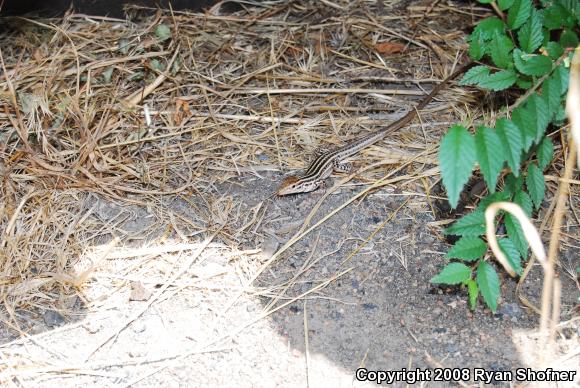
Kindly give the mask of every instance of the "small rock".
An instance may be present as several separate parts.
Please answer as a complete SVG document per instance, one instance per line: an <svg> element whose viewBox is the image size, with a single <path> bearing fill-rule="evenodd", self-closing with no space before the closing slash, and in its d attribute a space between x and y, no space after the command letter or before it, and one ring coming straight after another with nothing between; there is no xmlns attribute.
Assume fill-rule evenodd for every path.
<svg viewBox="0 0 580 388"><path fill-rule="evenodd" d="M509 319L514 318L521 318L523 314L523 311L519 305L520 304L514 303L504 303L499 306L499 312L505 316Z"/></svg>
<svg viewBox="0 0 580 388"><path fill-rule="evenodd" d="M65 322L64 317L58 312L54 310L46 310L43 316L43 319L45 324L50 327L57 327L63 325Z"/></svg>
<svg viewBox="0 0 580 388"><path fill-rule="evenodd" d="M374 304L370 303L363 303L362 305L363 309L367 311L371 311L378 308L378 306Z"/></svg>
<svg viewBox="0 0 580 388"><path fill-rule="evenodd" d="M131 301L147 301L151 296L151 291L145 288L141 282L132 282L131 285L131 293L129 297L130 302Z"/></svg>
<svg viewBox="0 0 580 388"><path fill-rule="evenodd" d="M343 318L344 316L341 312L337 311L333 311L330 313L330 317L335 320L339 320Z"/></svg>
<svg viewBox="0 0 580 388"><path fill-rule="evenodd" d="M131 326L132 330L136 333L142 333L146 330L146 326L144 322L140 321L135 321Z"/></svg>
<svg viewBox="0 0 580 388"><path fill-rule="evenodd" d="M261 251L262 249L261 255L264 259L268 259L272 257L272 256L277 250L279 246L279 242L278 241L275 237L268 235L267 234L261 246Z"/></svg>
<svg viewBox="0 0 580 388"><path fill-rule="evenodd" d="M458 350L459 349L457 345L453 343L451 343L447 345L446 350L449 353L456 353Z"/></svg>

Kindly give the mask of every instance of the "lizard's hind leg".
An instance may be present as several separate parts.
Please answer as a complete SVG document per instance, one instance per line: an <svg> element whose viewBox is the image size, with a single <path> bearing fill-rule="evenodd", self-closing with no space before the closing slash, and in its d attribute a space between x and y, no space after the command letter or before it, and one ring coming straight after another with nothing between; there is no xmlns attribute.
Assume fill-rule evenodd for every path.
<svg viewBox="0 0 580 388"><path fill-rule="evenodd" d="M333 171L339 173L349 173L351 170L352 172L353 167L352 163L340 163L335 161L333 164Z"/></svg>

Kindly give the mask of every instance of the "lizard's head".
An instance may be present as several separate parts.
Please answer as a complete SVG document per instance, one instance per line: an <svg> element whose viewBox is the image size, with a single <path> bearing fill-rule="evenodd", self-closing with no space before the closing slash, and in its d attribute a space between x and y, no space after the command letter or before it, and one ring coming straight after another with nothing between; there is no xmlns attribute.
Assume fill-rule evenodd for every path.
<svg viewBox="0 0 580 388"><path fill-rule="evenodd" d="M316 190L319 185L315 182L301 182L297 176L289 176L283 180L278 188L277 193L278 196L282 196L301 193L304 193Z"/></svg>

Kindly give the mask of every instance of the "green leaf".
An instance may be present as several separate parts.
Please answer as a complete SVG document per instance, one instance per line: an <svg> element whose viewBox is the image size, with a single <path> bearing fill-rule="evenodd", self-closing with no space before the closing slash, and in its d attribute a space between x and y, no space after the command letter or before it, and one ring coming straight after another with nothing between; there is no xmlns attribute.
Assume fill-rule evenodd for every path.
<svg viewBox="0 0 580 388"><path fill-rule="evenodd" d="M522 135L519 127L509 120L502 118L496 121L496 133L503 145L505 158L514 175L518 177L522 151L524 145Z"/></svg>
<svg viewBox="0 0 580 388"><path fill-rule="evenodd" d="M444 233L448 235L471 236L477 236L482 235L485 231L485 220L483 211L475 211L465 215L458 220L452 225L446 229Z"/></svg>
<svg viewBox="0 0 580 388"><path fill-rule="evenodd" d="M449 130L440 143L439 156L439 160L443 183L447 191L450 204L454 208L456 208L460 193L471 174L475 160L475 143L474 139L464 127L460 125L453 125Z"/></svg>
<svg viewBox="0 0 580 388"><path fill-rule="evenodd" d="M496 31L492 40L489 44L488 50L495 65L501 68L507 69L512 63L512 58L510 53L513 48L513 44L510 38L509 38L503 33Z"/></svg>
<svg viewBox="0 0 580 388"><path fill-rule="evenodd" d="M475 60L480 60L486 52L485 47L485 39L481 33L474 32L470 35L469 42L469 49L468 51L471 58Z"/></svg>
<svg viewBox="0 0 580 388"><path fill-rule="evenodd" d="M552 77L560 82L560 91L561 95L565 94L566 93L568 89L569 79L569 70L562 65L559 65L554 71L552 75L550 76Z"/></svg>
<svg viewBox="0 0 580 388"><path fill-rule="evenodd" d="M556 42L551 41L546 44L546 50L549 56L554 60L555 60L561 56L564 52L564 50L560 44Z"/></svg>
<svg viewBox="0 0 580 388"><path fill-rule="evenodd" d="M514 1L515 0L498 0L498 5L501 10L504 11L511 7L513 5Z"/></svg>
<svg viewBox="0 0 580 388"><path fill-rule="evenodd" d="M556 125L563 125L564 121L565 121L567 116L564 106L559 106L553 121Z"/></svg>
<svg viewBox="0 0 580 388"><path fill-rule="evenodd" d="M528 194L524 191L522 190L518 190L515 195L514 198L514 202L520 206L529 218L532 216L533 206L532 201Z"/></svg>
<svg viewBox="0 0 580 388"><path fill-rule="evenodd" d="M548 108L548 117L549 121L551 121L558 109L561 103L560 82L557 73L555 73L547 79L545 81L542 85L542 98L545 102Z"/></svg>
<svg viewBox="0 0 580 388"><path fill-rule="evenodd" d="M518 32L518 38L521 48L528 53L533 53L541 45L543 40L542 27L542 21L540 15L537 11L533 10L531 13L531 16Z"/></svg>
<svg viewBox="0 0 580 388"><path fill-rule="evenodd" d="M497 308L497 300L500 294L500 284L498 275L493 266L492 266L485 261L481 261L477 269L476 281L485 302L494 314Z"/></svg>
<svg viewBox="0 0 580 388"><path fill-rule="evenodd" d="M573 48L577 46L579 42L579 41L578 37L574 31L570 30L564 30L561 35L559 43L560 43L562 47L567 48Z"/></svg>
<svg viewBox="0 0 580 388"><path fill-rule="evenodd" d="M516 29L523 25L529 17L532 9L532 4L531 0L515 0L513 4L510 8L508 12L507 20L507 24L510 29Z"/></svg>
<svg viewBox="0 0 580 388"><path fill-rule="evenodd" d="M459 284L471 278L471 274L472 272L471 268L461 263L454 262L449 264L437 275L430 280L431 283L440 284Z"/></svg>
<svg viewBox="0 0 580 388"><path fill-rule="evenodd" d="M491 90L496 91L504 90L511 86L516 82L517 78L516 73L512 70L502 70L491 75L486 79L482 80L479 84L480 87Z"/></svg>
<svg viewBox="0 0 580 388"><path fill-rule="evenodd" d="M459 83L461 85L477 85L481 80L486 79L489 75L489 68L486 66L475 66L465 73L465 74Z"/></svg>
<svg viewBox="0 0 580 388"><path fill-rule="evenodd" d="M499 136L491 128L480 126L476 130L475 140L477 160L486 182L491 193L495 192L498 177L504 162L504 148Z"/></svg>
<svg viewBox="0 0 580 388"><path fill-rule="evenodd" d="M445 257L446 259L454 258L461 259L467 261L472 261L477 259L481 257L486 253L487 249L487 245L482 239L477 237L465 236L458 240L452 248L448 252Z"/></svg>
<svg viewBox="0 0 580 388"><path fill-rule="evenodd" d="M512 173L514 172L511 173L506 175L505 180L505 185L504 190L510 194L508 195L512 195L517 192L522 190L523 184L524 179L522 175L517 176Z"/></svg>
<svg viewBox="0 0 580 388"><path fill-rule="evenodd" d="M521 226L518 220L510 214L506 214L504 218L504 222L506 227L508 236L512 241L518 250L520 254L524 259L527 258L528 244L523 233Z"/></svg>
<svg viewBox="0 0 580 388"><path fill-rule="evenodd" d="M539 166L543 170L550 164L553 158L554 150L553 144L551 140L548 136L545 136L539 145L537 151L536 150Z"/></svg>
<svg viewBox="0 0 580 388"><path fill-rule="evenodd" d="M574 24L574 19L566 9L560 4L555 0L552 5L544 10L543 14L544 18L544 24L549 30L560 29L563 27L573 27L575 23Z"/></svg>
<svg viewBox="0 0 580 388"><path fill-rule="evenodd" d="M518 49L514 49L513 54L514 62L517 70L526 75L541 76L549 72L552 68L552 61L549 57L541 55L530 54L526 54Z"/></svg>
<svg viewBox="0 0 580 388"><path fill-rule="evenodd" d="M479 292L477 285L477 284L474 280L470 279L465 282L466 286L467 284L468 290L470 307L473 311L474 310L476 306L478 294Z"/></svg>
<svg viewBox="0 0 580 388"><path fill-rule="evenodd" d="M545 184L544 177L541 170L535 163L531 163L528 167L528 172L526 178L526 185L531 198L537 210L539 208L544 198L545 192Z"/></svg>
<svg viewBox="0 0 580 388"><path fill-rule="evenodd" d="M501 32L505 31L505 26L503 22L500 18L496 17L491 17L483 19L481 22L480 21L474 29L474 34L480 35L483 40L490 40L494 35L496 31ZM470 36L473 37L473 34Z"/></svg>
<svg viewBox="0 0 580 388"><path fill-rule="evenodd" d="M571 15L577 15L580 8L580 2L579 4L577 0L557 0L556 2L566 9L567 12Z"/></svg>
<svg viewBox="0 0 580 388"><path fill-rule="evenodd" d="M529 97L526 103L526 109L532 117L534 125L533 129L535 133L534 141L536 144L540 142L544 135L550 120L549 109L547 104L545 100L540 97L536 92L533 95Z"/></svg>
<svg viewBox="0 0 580 388"><path fill-rule="evenodd" d="M504 201L509 200L509 196L507 193L503 192L495 192L495 193L487 195L487 196L483 198L477 206L475 211L478 212L485 212L485 211L489 205L496 202L500 202Z"/></svg>
<svg viewBox="0 0 580 388"><path fill-rule="evenodd" d="M512 241L508 238L501 238L497 241L500 247L500 248L506 256L509 263L516 273L516 274L520 275L522 271L520 254Z"/></svg>
<svg viewBox="0 0 580 388"><path fill-rule="evenodd" d="M525 153L530 147L534 140L536 135L534 121L535 123L535 116L534 112L528 112L525 106L520 106L512 111L512 122L519 128L522 138L524 147L523 148Z"/></svg>
<svg viewBox="0 0 580 388"><path fill-rule="evenodd" d="M171 32L170 27L164 24L160 24L156 27L155 32L155 34L159 40L160 41L164 41L170 38L171 36Z"/></svg>
<svg viewBox="0 0 580 388"><path fill-rule="evenodd" d="M479 3L486 4L490 4L493 0L478 0Z"/></svg>
<svg viewBox="0 0 580 388"><path fill-rule="evenodd" d="M541 46L545 46L544 47L549 43L550 39L550 32L548 29L544 28L542 28L542 41ZM543 54L544 54L544 52L540 52ZM542 15L541 12L540 15ZM542 19L543 21L543 18Z"/></svg>
<svg viewBox="0 0 580 388"><path fill-rule="evenodd" d="M518 77L518 80L516 81L516 85L522 89L526 89L526 90L531 88L533 84L532 79L530 76L521 75L521 73Z"/></svg>

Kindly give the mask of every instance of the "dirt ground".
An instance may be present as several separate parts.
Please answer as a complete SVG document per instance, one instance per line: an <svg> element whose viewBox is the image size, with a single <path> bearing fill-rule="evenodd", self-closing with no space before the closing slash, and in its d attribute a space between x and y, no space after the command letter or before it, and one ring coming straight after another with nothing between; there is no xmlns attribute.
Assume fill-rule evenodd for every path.
<svg viewBox="0 0 580 388"><path fill-rule="evenodd" d="M537 315L520 304L515 291L517 282L502 271L502 297L495 315L480 303L473 312L468 306L465 288L432 286L428 281L443 268L449 245L441 230L453 220L434 214L432 188L439 179L436 155L437 142L450 124L465 118L465 105L478 99L456 86L415 123L354 158L355 174L333 177L326 191L281 198L270 197L279 183L287 174L305 166L314 147L334 145L376 128L376 121L397 119L409 108L410 97L366 94L334 99L325 94L311 96L308 104L268 94L242 101L266 120L242 121L236 106L215 115L239 130L215 139L212 126L204 140L185 138L182 164L163 167L169 182L197 182L176 194L128 193L123 201L106 191L69 187L43 195L47 203L35 202L44 211L71 215L52 247L68 273L87 275L76 288L64 281L45 289L44 277L20 286L30 293L26 303L4 300L0 330L0 382L13 387L81 386L136 387L363 387L377 384L355 380L355 370L411 370L422 368L482 368L488 371L508 371L536 366ZM243 39L265 39L261 27L269 34L266 53L277 50L276 37L292 32L291 56L302 35L328 23L331 37L363 49L368 42L332 35L335 31L346 31L362 19L389 26L385 36L412 43L453 51L465 48L462 37L487 10L450 2L405 3L339 2L296 2L294 8L275 1L258 15L254 7L221 17L228 22L236 18L249 20ZM392 77L377 66L392 67L398 77L442 78L441 74L430 74L428 62L450 60L438 68L450 68L454 56L422 54L412 69L403 53L359 58L355 68L348 68L338 55L316 63L321 48L313 42L311 56L297 60L310 78ZM579 267L579 223L566 224L558 270L562 282L561 327L555 364L562 370L579 371L577 302L578 292L575 268ZM538 306L542 284L541 268L536 264L525 282L522 293ZM416 90L433 84L378 82L360 84L339 84L351 88ZM168 146L157 155L145 148L131 154L133 168L139 171L139 158L150 158L151 167L174 150ZM282 77L278 81L261 78L250 87L284 88ZM537 224L548 214L555 186L549 184L551 192L535 220ZM153 98L149 102L160 114L153 119L163 128L162 111L170 109ZM64 247L74 239L84 244L73 258ZM321 108L335 103L343 108L295 112L297 105ZM202 100L191 104L192 123L205 108ZM457 383L432 381L419 383L426 387L445 387ZM292 87L329 87L297 79ZM287 119L277 128L266 119L274 116ZM251 52L248 41L237 44L234 36L232 46ZM218 67L203 70L204 77L217 77ZM415 36L409 22L417 20L423 23ZM579 196L570 195L571 208L579 208ZM447 45L436 37L454 36L454 42ZM560 387L577 385L580 375L574 382L553 384ZM509 382L492 381L493 386L515 386ZM2 166L4 176L16 172ZM231 141L225 149L218 148L223 141ZM148 187L145 178L135 187ZM463 386L480 386L472 380ZM83 235L74 235L83 224ZM69 20L71 31L79 27Z"/></svg>

